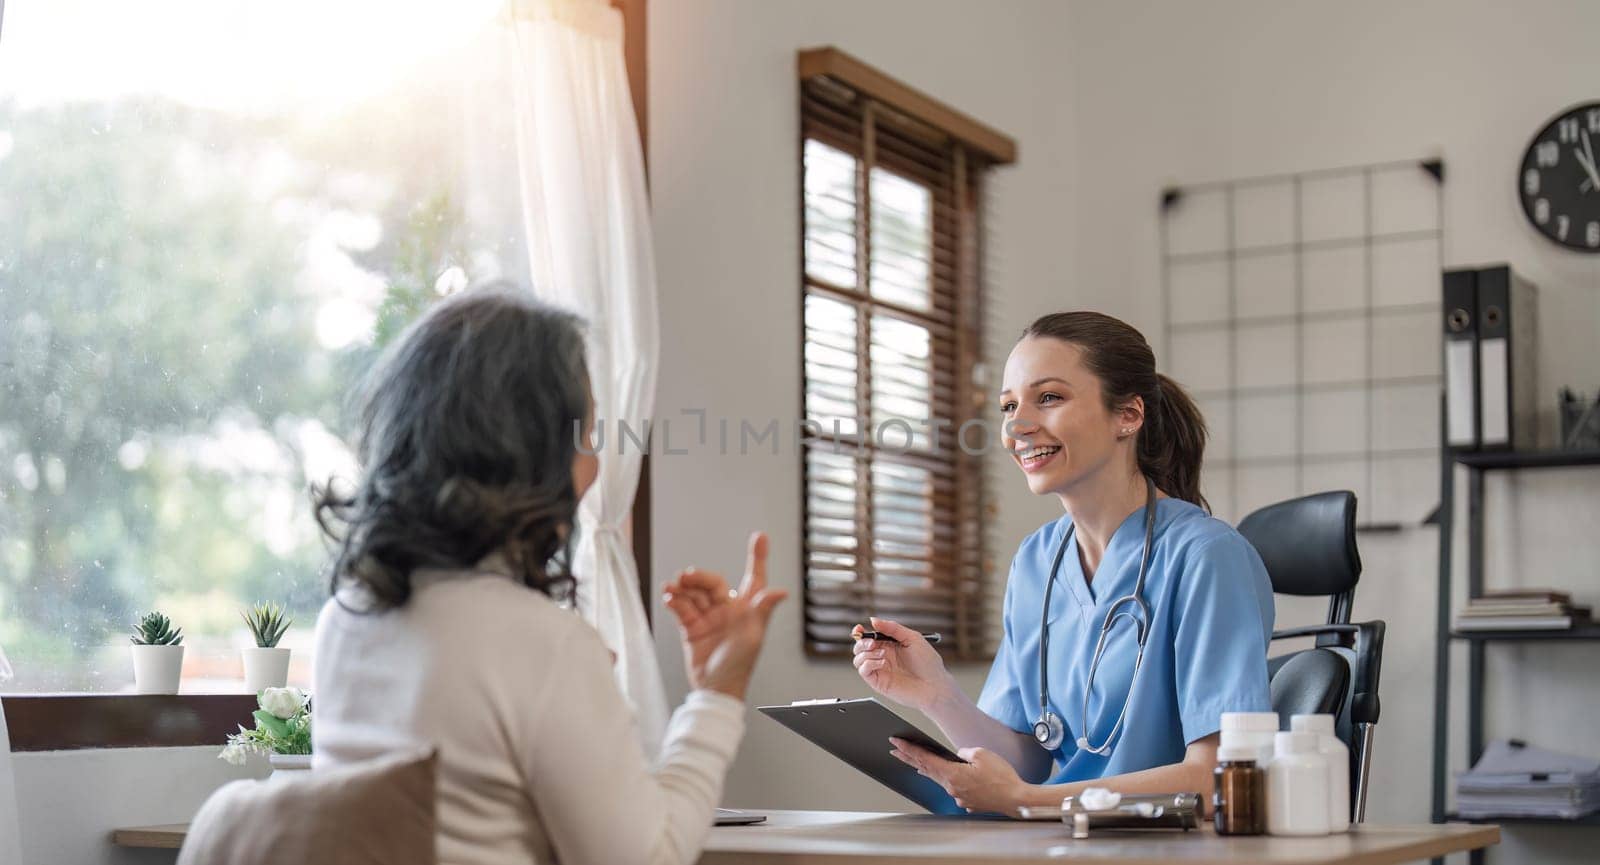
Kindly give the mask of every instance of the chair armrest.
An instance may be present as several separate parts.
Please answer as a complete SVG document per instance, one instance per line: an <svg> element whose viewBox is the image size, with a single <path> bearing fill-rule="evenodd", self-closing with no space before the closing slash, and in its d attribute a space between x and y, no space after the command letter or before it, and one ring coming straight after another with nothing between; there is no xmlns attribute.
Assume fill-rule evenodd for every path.
<svg viewBox="0 0 1600 865"><path fill-rule="evenodd" d="M1356 624L1355 652L1357 661L1353 679L1353 695L1351 707L1351 720L1358 724L1377 724L1380 715L1379 684L1386 623L1380 619Z"/></svg>
<svg viewBox="0 0 1600 865"><path fill-rule="evenodd" d="M1291 638L1317 636L1328 634L1355 634L1359 626L1352 624L1326 624L1291 628L1274 631L1271 635L1271 640L1275 640Z"/></svg>

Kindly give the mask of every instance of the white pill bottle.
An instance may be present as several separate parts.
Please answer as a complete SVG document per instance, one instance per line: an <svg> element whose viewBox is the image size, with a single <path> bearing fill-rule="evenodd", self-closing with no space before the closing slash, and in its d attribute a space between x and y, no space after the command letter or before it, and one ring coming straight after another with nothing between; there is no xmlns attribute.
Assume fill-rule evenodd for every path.
<svg viewBox="0 0 1600 865"><path fill-rule="evenodd" d="M1267 827L1269 835L1307 836L1324 835L1329 833L1328 761L1320 753L1317 734L1290 731L1276 733L1274 757L1268 768L1268 792Z"/></svg>
<svg viewBox="0 0 1600 865"><path fill-rule="evenodd" d="M1314 733L1318 736L1319 751L1327 762L1329 799L1329 831L1334 834L1347 832L1350 825L1350 753L1348 747L1336 736L1334 715L1329 714L1309 714L1291 716L1291 731Z"/></svg>

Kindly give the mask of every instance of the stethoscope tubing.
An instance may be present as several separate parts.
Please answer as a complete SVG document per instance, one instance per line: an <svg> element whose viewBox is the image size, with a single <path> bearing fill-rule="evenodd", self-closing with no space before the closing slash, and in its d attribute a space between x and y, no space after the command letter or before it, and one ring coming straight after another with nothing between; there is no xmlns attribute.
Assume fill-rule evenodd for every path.
<svg viewBox="0 0 1600 865"><path fill-rule="evenodd" d="M1149 630L1150 612L1142 594L1151 553L1156 511L1156 491L1153 481L1146 477L1147 499L1144 510L1143 547L1135 585L1131 593L1113 601L1102 624L1088 673L1081 710L1082 727L1076 743L1080 750L1103 756L1110 753L1112 744L1125 719L1133 688L1140 670ZM1136 628L1137 650L1132 679L1128 693L1114 725L1100 745L1094 746L1088 740L1088 704L1094 680L1110 631L1117 619L1124 616L1133 620ZM1062 560L1074 534L1074 527L1070 523L1055 555L1047 584L1041 618L1039 691L1040 719L1035 725L1035 736L1043 745L1050 739L1042 731L1053 732L1062 722L1048 710L1048 677L1047 673L1049 633L1048 626L1049 604ZM1133 606L1134 612L1123 610L1125 606Z"/></svg>

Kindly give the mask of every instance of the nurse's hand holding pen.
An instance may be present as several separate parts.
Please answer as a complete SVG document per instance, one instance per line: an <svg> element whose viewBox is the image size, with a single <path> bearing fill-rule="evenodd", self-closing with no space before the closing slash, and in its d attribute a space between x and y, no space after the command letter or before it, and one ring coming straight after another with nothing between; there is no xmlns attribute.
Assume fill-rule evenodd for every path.
<svg viewBox="0 0 1600 865"><path fill-rule="evenodd" d="M963 692L937 652L921 634L894 621L874 617L869 620L873 630L892 639L863 639L864 627L855 626L854 665L864 681L877 693L929 715L954 742L983 742L993 747L960 747L956 753L966 762L949 761L908 741L891 739L891 754L941 785L961 806L974 813L998 813L1015 816L1027 784L1013 763L1029 765L1034 776L1049 768L1049 756L1028 737L1022 737L982 713Z"/></svg>
<svg viewBox="0 0 1600 865"><path fill-rule="evenodd" d="M893 639L888 640L862 639L865 628L858 623L851 634L855 641L853 663L863 680L875 691L899 703L926 713L941 699L960 692L959 686L946 668L940 655L920 633L891 620L873 617L869 620L873 630Z"/></svg>
<svg viewBox="0 0 1600 865"><path fill-rule="evenodd" d="M750 537L745 575L737 591L731 590L721 574L689 567L681 572L663 588L665 604L679 620L688 677L693 688L714 690L743 701L774 608L787 597L787 591L767 587L766 564L768 541L764 533L757 532Z"/></svg>

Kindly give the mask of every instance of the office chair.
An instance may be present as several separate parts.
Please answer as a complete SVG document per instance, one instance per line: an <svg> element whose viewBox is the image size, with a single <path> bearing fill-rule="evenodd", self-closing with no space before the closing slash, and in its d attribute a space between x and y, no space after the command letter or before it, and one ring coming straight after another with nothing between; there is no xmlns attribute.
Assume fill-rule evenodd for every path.
<svg viewBox="0 0 1600 865"><path fill-rule="evenodd" d="M1265 565L1275 593L1300 596L1330 596L1327 624L1276 630L1271 640L1315 636L1315 646L1268 659L1271 703L1285 729L1292 714L1333 713L1337 733L1351 751L1352 822L1363 822L1369 783L1374 731L1381 712L1378 691L1385 626L1382 620L1350 624L1353 595L1362 570L1355 532L1356 497L1348 490L1314 494L1263 507L1245 517L1237 528L1257 550Z"/></svg>

